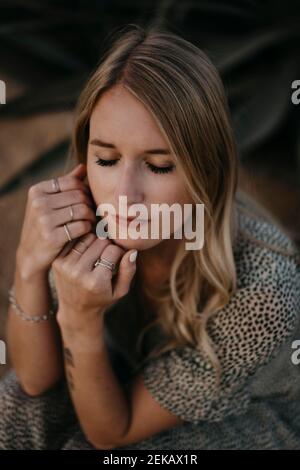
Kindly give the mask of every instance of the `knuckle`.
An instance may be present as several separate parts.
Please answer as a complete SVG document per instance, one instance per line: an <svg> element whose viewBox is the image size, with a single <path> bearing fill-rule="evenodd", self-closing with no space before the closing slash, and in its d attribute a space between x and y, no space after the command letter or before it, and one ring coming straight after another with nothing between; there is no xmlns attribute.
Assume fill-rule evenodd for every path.
<svg viewBox="0 0 300 470"><path fill-rule="evenodd" d="M93 278L91 278L87 280L86 285L86 289L90 292L92 293L98 291L99 289L99 285L98 281Z"/></svg>
<svg viewBox="0 0 300 470"><path fill-rule="evenodd" d="M38 184L35 184L31 186L30 187L28 191L28 197L31 199L33 199L38 196L39 192Z"/></svg>
<svg viewBox="0 0 300 470"><path fill-rule="evenodd" d="M44 214L39 217L39 223L43 226L50 226L50 220L51 220L49 215L48 214Z"/></svg>
<svg viewBox="0 0 300 470"><path fill-rule="evenodd" d="M81 279L82 275L81 271L80 269L75 267L75 268L73 267L70 272L70 276L72 280L76 281Z"/></svg>
<svg viewBox="0 0 300 470"><path fill-rule="evenodd" d="M48 230L47 227L43 226L42 231L41 229L41 234L44 240L48 243L52 243L53 239L53 235L52 235L51 231Z"/></svg>
<svg viewBox="0 0 300 470"><path fill-rule="evenodd" d="M51 247L56 247L58 243L58 238L56 233L51 230L46 226L43 226L42 231L42 236L47 245Z"/></svg>
<svg viewBox="0 0 300 470"><path fill-rule="evenodd" d="M58 257L52 262L52 266L56 272L58 272L63 273L65 270L65 266L64 259L60 257Z"/></svg>
<svg viewBox="0 0 300 470"><path fill-rule="evenodd" d="M53 262L52 261L52 266L54 269L58 269L56 268L60 267L61 262L60 258L55 258Z"/></svg>
<svg viewBox="0 0 300 470"><path fill-rule="evenodd" d="M32 207L36 209L42 209L46 207L46 202L45 200L46 198L42 196L36 196L32 201Z"/></svg>

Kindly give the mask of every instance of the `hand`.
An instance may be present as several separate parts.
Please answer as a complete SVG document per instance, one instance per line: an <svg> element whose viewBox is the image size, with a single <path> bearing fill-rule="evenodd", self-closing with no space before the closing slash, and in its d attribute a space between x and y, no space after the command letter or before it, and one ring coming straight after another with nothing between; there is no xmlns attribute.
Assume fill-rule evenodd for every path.
<svg viewBox="0 0 300 470"><path fill-rule="evenodd" d="M92 231L92 225L97 220L93 207L93 202L88 186L82 181L86 175L86 165L80 164L65 176L60 176L58 179L61 192L55 193L53 189L52 180L43 181L34 185L29 189L24 221L19 246L17 252L17 264L22 276L28 278L48 270L52 262L60 252L66 244L70 244L64 227L66 223L72 240ZM71 213L70 206L72 206L73 218Z"/></svg>
<svg viewBox="0 0 300 470"><path fill-rule="evenodd" d="M57 315L57 320L61 327L74 331L79 331L88 328L90 324L94 325L104 313L106 308L114 303L129 292L130 285L136 271L136 261L130 261L130 255L137 250L126 251L108 239L99 239L95 234L91 233L82 238L78 243L73 246L77 251L72 249L64 250L52 263L53 274L58 295L59 309ZM114 277L111 270L101 265L94 267L94 263L100 258L104 258L116 264L118 270Z"/></svg>

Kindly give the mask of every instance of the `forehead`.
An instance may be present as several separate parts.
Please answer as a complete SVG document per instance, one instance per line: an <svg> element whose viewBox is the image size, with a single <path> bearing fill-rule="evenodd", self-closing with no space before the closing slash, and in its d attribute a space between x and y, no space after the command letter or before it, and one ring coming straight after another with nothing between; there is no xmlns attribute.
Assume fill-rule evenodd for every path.
<svg viewBox="0 0 300 470"><path fill-rule="evenodd" d="M134 139L137 144L140 140L145 145L153 146L153 143L166 146L167 143L154 118L142 102L122 86L115 86L102 95L96 104L91 115L90 122L90 135L93 137L98 137L111 142Z"/></svg>

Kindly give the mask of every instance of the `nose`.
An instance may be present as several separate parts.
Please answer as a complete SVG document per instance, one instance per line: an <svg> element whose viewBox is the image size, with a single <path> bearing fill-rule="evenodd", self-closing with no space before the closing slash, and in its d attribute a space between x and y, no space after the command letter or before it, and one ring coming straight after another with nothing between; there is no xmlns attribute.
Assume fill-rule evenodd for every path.
<svg viewBox="0 0 300 470"><path fill-rule="evenodd" d="M119 196L127 196L127 204L128 210L131 205L143 202L145 197L143 185L139 174L137 165L133 162L131 163L125 164L120 175L120 179L117 183L115 194L116 202L119 203Z"/></svg>

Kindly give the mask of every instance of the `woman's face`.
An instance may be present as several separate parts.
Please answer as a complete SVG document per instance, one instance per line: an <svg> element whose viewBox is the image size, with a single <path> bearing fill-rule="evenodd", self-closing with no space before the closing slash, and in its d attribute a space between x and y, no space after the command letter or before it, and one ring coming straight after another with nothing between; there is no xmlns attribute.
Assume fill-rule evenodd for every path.
<svg viewBox="0 0 300 470"><path fill-rule="evenodd" d="M124 200L118 198L122 196L127 196L127 211L134 204L142 204L147 212L147 217L151 220L151 209L153 204L167 204L170 208L175 202L181 205L192 202L183 184L179 170L175 166L175 159L152 116L138 99L123 87L118 85L105 92L101 97L95 107L90 119L90 131L87 156L87 177L94 200L97 207L104 203L109 203L117 215L124 209ZM145 250L159 244L163 239L161 223L158 238L151 237L150 220L143 222L139 228L136 221L132 222L120 219L120 221L109 215L105 214L105 219L108 223L107 229L111 239L125 249L132 249ZM147 238L131 239L129 235L124 239L119 236L118 229L122 226L125 232L134 223L137 232L147 233ZM171 236L178 227L172 222L170 230ZM145 214L133 213L145 219ZM116 236L112 236L113 232L113 226L116 230Z"/></svg>

